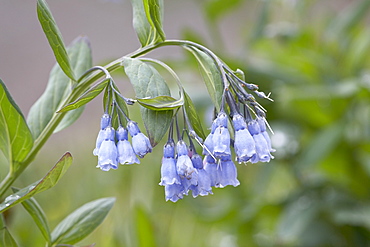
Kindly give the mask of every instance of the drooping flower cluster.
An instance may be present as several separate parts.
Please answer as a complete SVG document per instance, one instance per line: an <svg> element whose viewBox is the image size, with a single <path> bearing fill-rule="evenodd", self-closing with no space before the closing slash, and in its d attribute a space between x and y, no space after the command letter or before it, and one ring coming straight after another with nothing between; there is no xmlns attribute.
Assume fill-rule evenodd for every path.
<svg viewBox="0 0 370 247"><path fill-rule="evenodd" d="M212 188L223 188L229 185L236 187L240 184L237 175L237 169L234 161L240 163L247 163L268 162L274 158L271 153L275 151L271 145L271 141L266 129L268 125L266 118L266 111L247 90L251 91L260 98L271 100L268 95L258 91L258 86L244 82L244 74L239 70L233 71L207 49L203 51L212 58L219 69L223 90L220 90L220 84L215 85L212 99L215 104L215 116L208 135L204 140L199 136L204 136L202 129L199 125L200 121L196 115L190 97L186 94L177 77L180 91L180 100L175 100L167 95L152 96L149 85L144 98L139 98L135 100L123 97L119 92L111 79L107 87L105 97L105 111L112 114L104 114L101 120L101 127L93 154L98 156L98 167L104 171L117 168L119 164L127 164L140 163L138 157L142 158L153 149L149 140L139 129L137 123L129 119L126 105L131 105L135 102L139 102L141 106L153 111L172 110L173 116L163 115L164 118L172 117L168 139L163 150L160 185L165 187L165 200L175 202L191 192L193 198L213 194ZM153 118L143 119L149 134L156 128L155 123L164 122ZM182 109L184 122L182 136L178 125L179 109ZM203 158L196 150L191 138L196 140L202 149ZM174 71L161 62L151 59L145 59L163 66L175 75ZM174 124L176 122L177 140L176 144L172 135ZM189 138L189 144L183 140L184 132ZM156 144L162 137L164 133L160 130L162 136L154 140ZM134 77L129 75L130 80L137 80L136 73ZM112 117L114 113L115 119L113 128ZM128 139L128 132L131 136L131 144ZM130 69L125 71L131 73ZM163 117L158 114L158 118ZM133 85L138 82L134 81Z"/></svg>
<svg viewBox="0 0 370 247"><path fill-rule="evenodd" d="M112 126L111 121L112 117L108 114L104 114L101 119L101 128L98 135L95 148L93 154L98 157L98 163L97 167L104 171L108 171L111 169L117 169L119 164L129 164L140 163L140 161L137 157L143 158L148 153L152 151L152 147L148 139L140 130L136 122L132 121L128 121L127 125L127 129L120 124L116 131ZM130 133L132 140L132 146L128 140L128 133Z"/></svg>
<svg viewBox="0 0 370 247"><path fill-rule="evenodd" d="M238 186L237 174L235 165L230 159L231 156L225 157L218 163L210 156L206 156L203 161L201 157L190 144L189 148L183 140L179 140L176 145L172 139L169 139L164 148L164 154L162 159L161 178L160 185L165 186L165 193L166 201L170 200L174 202L181 199L191 191L194 198L198 196L205 196L209 194L213 194L212 187L218 187L222 188L228 185Z"/></svg>

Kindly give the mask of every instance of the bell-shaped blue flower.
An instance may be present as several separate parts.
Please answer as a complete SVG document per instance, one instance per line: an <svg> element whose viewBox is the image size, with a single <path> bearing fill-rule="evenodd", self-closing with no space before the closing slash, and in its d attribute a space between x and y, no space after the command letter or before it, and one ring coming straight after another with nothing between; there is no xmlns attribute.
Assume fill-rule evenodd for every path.
<svg viewBox="0 0 370 247"><path fill-rule="evenodd" d="M272 148L271 141L271 140L268 133L267 134L266 127L265 118L259 117L258 116L257 121L258 122L261 132L261 133L264 137L267 143L268 149L269 147L270 152L275 152L276 150Z"/></svg>
<svg viewBox="0 0 370 247"><path fill-rule="evenodd" d="M176 184L166 185L165 188L165 196L167 202L169 200L173 202L179 201L178 200L183 198L184 192L184 188L182 184L178 184L174 183Z"/></svg>
<svg viewBox="0 0 370 247"><path fill-rule="evenodd" d="M218 120L216 117L213 122L211 126L211 131L209 135L206 138L204 142L203 155L209 155L211 151L212 155L213 153L214 145L213 142L213 136L215 131L218 126Z"/></svg>
<svg viewBox="0 0 370 247"><path fill-rule="evenodd" d="M105 128L104 135L104 139L102 142L98 152L98 163L97 167L104 171L107 171L111 169L117 169L117 161L118 155L117 148L115 142L115 129L109 126Z"/></svg>
<svg viewBox="0 0 370 247"><path fill-rule="evenodd" d="M207 173L209 177L210 181L210 186L215 187L219 187L220 181L219 165L217 164L215 159L211 156L210 155L206 155L203 162L204 164L204 169Z"/></svg>
<svg viewBox="0 0 370 247"><path fill-rule="evenodd" d="M213 142L213 153L217 158L231 155L230 146L230 134L227 127L228 119L228 118L225 112L220 112L217 117L218 121L218 125L214 132L212 140Z"/></svg>
<svg viewBox="0 0 370 247"><path fill-rule="evenodd" d="M102 119L101 117L100 129L96 142L96 146L94 150L93 151L93 155L97 156L99 151L100 146L104 139L104 131L106 127L108 127L111 121L111 117L107 114L103 114Z"/></svg>
<svg viewBox="0 0 370 247"><path fill-rule="evenodd" d="M119 127L116 132L116 137L118 141L117 144L118 158L118 162L121 164L133 164L135 163L140 164L140 160L137 157L129 141L128 140L128 132L124 127L120 126Z"/></svg>
<svg viewBox="0 0 370 247"><path fill-rule="evenodd" d="M163 153L164 153L162 160L161 173L161 180L159 184L160 185L165 186L175 184L181 184L180 178L179 177L177 173L175 154L175 145L173 141L174 140L170 140L165 144Z"/></svg>
<svg viewBox="0 0 370 247"><path fill-rule="evenodd" d="M235 133L234 138L235 138L234 143L234 149L236 154L237 160L239 163L243 162L247 162L256 152L256 147L255 142L252 136L248 130L247 125L243 117L239 114L235 114L232 119Z"/></svg>
<svg viewBox="0 0 370 247"><path fill-rule="evenodd" d="M146 154L151 152L152 151L152 147L148 138L142 133L141 132L136 122L132 121L128 121L127 128L129 132L132 137L132 144L134 152L141 158L143 158Z"/></svg>
<svg viewBox="0 0 370 247"><path fill-rule="evenodd" d="M191 160L194 168L199 169L203 169L203 162L202 157L198 154L196 153L192 155Z"/></svg>
<svg viewBox="0 0 370 247"><path fill-rule="evenodd" d="M200 195L201 196L205 196L211 194L213 194L211 186L211 180L209 176L207 171L204 169L198 169L198 183L196 186L192 186L191 188L192 192L192 195L194 198Z"/></svg>
<svg viewBox="0 0 370 247"><path fill-rule="evenodd" d="M256 153L252 158L250 162L255 163L259 161L264 162L269 162L271 157L270 152L270 150L264 137L261 133L261 131L258 122L255 120L253 120L248 123L248 129L252 136L255 142L256 148Z"/></svg>
<svg viewBox="0 0 370 247"><path fill-rule="evenodd" d="M197 172L196 171L195 167L194 169L191 159L188 155L188 150L187 146L185 142L181 140L180 139L177 143L176 147L177 151L177 155L178 155L176 164L177 170L178 175L182 178L187 178L185 179L191 180L191 184L196 185L197 183L196 178L197 177L192 174ZM192 178L194 177L195 179Z"/></svg>
<svg viewBox="0 0 370 247"><path fill-rule="evenodd" d="M235 166L234 162L231 161L231 156L227 157L225 157L221 158L220 163L220 169L219 167L220 173L220 180L219 187L222 188L228 185L231 185L235 187L239 185L240 183L237 178L237 170Z"/></svg>

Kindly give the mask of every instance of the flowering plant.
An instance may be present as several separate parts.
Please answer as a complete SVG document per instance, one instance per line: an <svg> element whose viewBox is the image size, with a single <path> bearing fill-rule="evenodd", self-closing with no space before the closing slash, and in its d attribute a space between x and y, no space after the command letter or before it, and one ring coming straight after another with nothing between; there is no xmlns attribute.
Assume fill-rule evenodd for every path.
<svg viewBox="0 0 370 247"><path fill-rule="evenodd" d="M92 66L90 45L87 37L78 37L70 46L65 47L62 37L49 8L44 0L37 0L37 11L40 23L54 53L57 63L51 72L49 82L45 92L32 107L26 120L7 90L5 84L0 80L1 112L0 120L2 133L0 147L9 166L9 172L0 185L0 196L4 196L13 183L33 160L41 148L52 134L69 126L79 117L83 110L83 106L103 92L104 109L93 155L98 156L97 167L104 171L117 168L121 165L138 163L146 155L168 134L168 139L163 149L160 185L165 187L165 199L175 202L191 191L194 197L212 194L212 187L222 188L228 185L238 186L237 172L233 159L232 147L234 148L236 162L241 163L269 162L273 157L270 153L274 151L267 131L266 110L257 102L255 97L271 100L269 96L259 91L257 85L246 82L242 70L233 70L213 52L200 44L184 40L167 40L162 27L163 3L159 0L132 0L134 15L133 24L141 45L139 49L115 60L105 66ZM67 217L51 232L45 214L32 196L54 186L72 163L72 155L66 152L45 177L21 190L13 188L13 194L8 195L0 205L0 214L21 202L31 215L44 236L48 246L75 244L94 230L103 220L113 205L115 198L103 198L86 204ZM210 96L214 105L214 118L209 135L205 134L201 122L191 98L184 88L180 79L172 68L161 61L143 56L156 49L164 46L180 46L189 51L198 61ZM135 91L136 96L132 99L124 96L111 75L112 71L123 68ZM137 122L131 119L129 113L129 105L140 104L140 109L147 136L139 129ZM179 92L177 97L172 97L168 84L158 71L156 67L161 67L170 73L177 85ZM16 246L16 242L11 236L4 221L1 221L1 230L6 238L0 239L5 246ZM196 145L200 147L202 156L198 154Z"/></svg>

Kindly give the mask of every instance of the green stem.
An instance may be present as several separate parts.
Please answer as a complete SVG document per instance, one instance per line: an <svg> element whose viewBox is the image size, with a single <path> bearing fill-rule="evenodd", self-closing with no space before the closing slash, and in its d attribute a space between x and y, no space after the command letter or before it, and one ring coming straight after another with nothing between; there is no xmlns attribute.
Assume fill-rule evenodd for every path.
<svg viewBox="0 0 370 247"><path fill-rule="evenodd" d="M96 81L106 75L104 69L110 72L122 67L122 62L124 57L129 57L133 58L142 56L157 48L167 46L195 47L210 56L218 67L221 73L222 80L225 84L227 82L225 73L223 69L223 63L214 53L207 48L194 42L183 40L167 40L162 42L144 47L141 48L125 56L115 60L103 67L103 70L97 70L93 72L88 76L82 79L73 90L71 94L66 99L63 105L66 105L74 101L92 85ZM0 185L0 196L1 198L13 183L35 158L39 151L49 138L62 120L66 113L65 111L60 113L55 113L50 121L35 141L33 146L28 155L19 167L19 169L13 172L9 172Z"/></svg>

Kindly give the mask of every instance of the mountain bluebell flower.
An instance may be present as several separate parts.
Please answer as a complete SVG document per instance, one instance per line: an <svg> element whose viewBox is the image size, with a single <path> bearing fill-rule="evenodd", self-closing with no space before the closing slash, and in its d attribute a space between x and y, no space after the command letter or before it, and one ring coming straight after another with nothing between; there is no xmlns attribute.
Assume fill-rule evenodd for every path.
<svg viewBox="0 0 370 247"><path fill-rule="evenodd" d="M210 177L208 173L205 169L198 169L198 184L195 186L193 186L191 187L192 191L192 195L194 198L198 196L198 195L203 196L210 195L208 194L213 194L211 186L211 181Z"/></svg>
<svg viewBox="0 0 370 247"><path fill-rule="evenodd" d="M252 163L255 163L259 161L264 162L269 162L271 157L270 152L270 150L266 141L264 137L261 133L260 127L257 121L253 120L248 123L248 129L252 136L255 142L256 150L256 154L254 154L251 160Z"/></svg>
<svg viewBox="0 0 370 247"><path fill-rule="evenodd" d="M177 173L175 154L175 145L173 141L174 140L169 140L165 145L164 147L161 170L161 180L159 184L160 185L164 186L176 184L181 184L180 178Z"/></svg>
<svg viewBox="0 0 370 247"><path fill-rule="evenodd" d="M104 139L104 131L106 127L108 127L111 121L111 117L107 114L103 114L102 119L101 117L100 129L96 142L96 146L94 150L93 151L93 155L97 156L98 154L99 149Z"/></svg>
<svg viewBox="0 0 370 247"><path fill-rule="evenodd" d="M216 161L212 156L208 155L206 155L203 162L204 164L204 169L207 173L210 179L210 185L213 187L219 187L220 181L220 174L218 170L219 166L216 162Z"/></svg>
<svg viewBox="0 0 370 247"><path fill-rule="evenodd" d="M152 147L148 138L142 133L141 132L136 122L132 121L128 121L127 128L129 132L132 137L132 144L134 152L141 158L143 158L146 154L151 152L152 151Z"/></svg>
<svg viewBox="0 0 370 247"><path fill-rule="evenodd" d="M191 181L191 184L196 185L197 183L196 179L196 175L194 175L194 173L196 174L196 170L193 166L192 162L189 156L188 155L188 149L185 142L183 140L179 140L177 143L176 147L177 151L177 155L178 155L176 164L177 170L177 172L180 177L181 178L185 178Z"/></svg>
<svg viewBox="0 0 370 247"><path fill-rule="evenodd" d="M117 144L118 158L118 162L121 164L133 164L135 163L140 164L140 160L137 157L129 141L128 140L128 132L124 127L120 126L119 127L116 132L116 136L118 141Z"/></svg>
<svg viewBox="0 0 370 247"><path fill-rule="evenodd" d="M115 142L115 129L110 126L109 126L104 129L104 139L102 142L98 152L98 163L97 167L104 171L107 171L111 169L117 169L117 161L118 155L117 148Z"/></svg>
<svg viewBox="0 0 370 247"><path fill-rule="evenodd" d="M196 153L192 155L191 160L194 168L199 169L203 169L203 162L202 157L198 154Z"/></svg>
<svg viewBox="0 0 370 247"><path fill-rule="evenodd" d="M257 121L258 122L261 132L261 133L264 137L267 143L268 147L270 151L271 152L275 152L276 150L272 148L271 141L271 140L266 130L266 125L265 120L266 122L265 118L259 117L258 116Z"/></svg>
<svg viewBox="0 0 370 247"><path fill-rule="evenodd" d="M215 130L218 126L218 120L216 117L213 122L211 126L211 131L209 135L206 138L203 144L204 144L205 147L203 149L203 155L207 155L211 154L209 152L213 153L213 146L214 148L213 141L213 137Z"/></svg>
<svg viewBox="0 0 370 247"><path fill-rule="evenodd" d="M214 132L212 140L213 142L213 153L217 158L225 156L231 155L230 146L230 134L228 130L227 124L228 122L228 118L225 112L220 112L217 117L218 121L218 125Z"/></svg>
<svg viewBox="0 0 370 247"><path fill-rule="evenodd" d="M239 114L235 114L232 119L235 133L234 138L235 138L234 143L234 149L236 154L237 160L240 164L242 162L246 162L256 153L256 149L255 142L252 136L248 130L247 125L243 117Z"/></svg>
<svg viewBox="0 0 370 247"><path fill-rule="evenodd" d="M182 184L176 184L176 183L174 184L166 185L165 188L165 196L167 202L169 200L173 202L179 201L178 200L183 198L184 192L184 188Z"/></svg>
<svg viewBox="0 0 370 247"><path fill-rule="evenodd" d="M239 185L240 183L237 178L237 170L235 166L234 162L231 161L231 156L225 157L227 156L220 158L220 168L219 166L220 174L220 180L219 187L222 188L228 185L231 185L235 187Z"/></svg>

